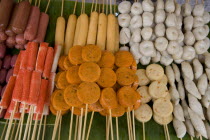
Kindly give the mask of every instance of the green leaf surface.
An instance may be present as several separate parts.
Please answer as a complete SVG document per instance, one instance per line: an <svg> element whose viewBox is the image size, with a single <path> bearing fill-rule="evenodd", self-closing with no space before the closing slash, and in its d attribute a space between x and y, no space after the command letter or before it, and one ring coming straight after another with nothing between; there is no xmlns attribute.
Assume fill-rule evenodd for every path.
<svg viewBox="0 0 210 140"><path fill-rule="evenodd" d="M56 23L57 17L61 16L61 0L51 0L51 3L49 9L47 13L49 14L50 18L50 20L46 37L45 41L49 43L50 43L51 46L54 46L54 40ZM106 125L105 127L106 122L106 118L102 116L98 113L95 113L93 121L92 128L90 134L90 140L105 140L106 134ZM159 125L152 119L147 123L145 123L146 139L147 140L165 140L163 126ZM71 114L69 113L62 117L62 125L60 137L61 140L68 140L69 128ZM120 140L128 140L128 134L127 119L125 114L124 116L119 118L119 134ZM55 116L51 114L47 117L46 129L45 134L45 140L49 140L51 139L55 121ZM69 1L65 1L64 10L64 16L67 23L68 17L71 13L72 14L74 6L74 2ZM142 140L143 138L142 127L142 123L141 123L136 120L135 122L136 140ZM176 140L178 139L173 128L172 124L171 122L168 126L171 140ZM6 120L2 119L0 119L0 134L2 134L5 124ZM47 5L47 1L46 0L42 0L40 8L41 8L41 11L45 11L46 5ZM80 15L81 5L81 3L78 3L77 5L76 16ZM86 9L85 7L86 13L90 14L91 4L86 3ZM114 136L116 140L116 131L115 118L113 118L113 124ZM187 135L182 139L185 140L190 140L189 134L185 134ZM91 113L88 114L87 127L88 127L91 114ZM76 120L76 116L74 116L73 135L74 137L74 128ZM16 130L17 128L18 121L16 121L16 125L12 125L14 126L12 128ZM26 118L27 120L27 115L26 115L24 123L24 127L25 129ZM146 68L139 65L138 67L141 68ZM17 53L16 49L13 53ZM14 139L15 133L14 134L14 135L12 139ZM42 132L43 130L43 126L41 131Z"/></svg>

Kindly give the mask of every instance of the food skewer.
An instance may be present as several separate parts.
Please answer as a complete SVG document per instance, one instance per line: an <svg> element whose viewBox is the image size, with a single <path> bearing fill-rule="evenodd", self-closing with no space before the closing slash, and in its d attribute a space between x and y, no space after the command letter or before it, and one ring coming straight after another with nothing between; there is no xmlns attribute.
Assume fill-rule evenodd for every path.
<svg viewBox="0 0 210 140"><path fill-rule="evenodd" d="M14 125L12 129L12 131L10 139L13 139L14 135L15 128L16 126L16 121L18 120L15 120Z"/></svg>
<svg viewBox="0 0 210 140"><path fill-rule="evenodd" d="M74 140L78 139L77 138L78 125L78 123L79 119L78 121L79 117L77 114L76 118L75 131L74 136Z"/></svg>

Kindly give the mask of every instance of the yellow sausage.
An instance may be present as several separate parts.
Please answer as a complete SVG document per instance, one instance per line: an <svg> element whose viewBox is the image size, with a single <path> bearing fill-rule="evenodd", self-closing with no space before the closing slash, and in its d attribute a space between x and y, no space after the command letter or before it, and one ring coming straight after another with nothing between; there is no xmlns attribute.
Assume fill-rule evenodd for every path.
<svg viewBox="0 0 210 140"><path fill-rule="evenodd" d="M73 46L78 45L77 40L78 42L78 37L80 29L80 25L81 21L80 19L81 19L80 15L77 20L75 32L74 41Z"/></svg>
<svg viewBox="0 0 210 140"><path fill-rule="evenodd" d="M115 30L116 26L116 22L115 24L116 21L115 16L112 14L110 14L108 15L107 34L106 49L109 51L113 52L114 54L115 50L115 46L116 42L115 44L115 40L116 34L115 36L116 28Z"/></svg>
<svg viewBox="0 0 210 140"><path fill-rule="evenodd" d="M94 12L91 13L90 20L89 29L87 39L87 44L95 44L96 42L96 38L98 26L98 13L94 11Z"/></svg>
<svg viewBox="0 0 210 140"><path fill-rule="evenodd" d="M72 14L69 16L67 27L66 29L65 42L65 47L64 54L67 55L68 55L69 49L72 47L74 39L75 34L75 30L77 21L77 19L76 15Z"/></svg>
<svg viewBox="0 0 210 140"><path fill-rule="evenodd" d="M100 48L101 46L101 50L105 50L106 43L107 31L107 17L104 13L100 13L99 15L98 28L97 40L97 44Z"/></svg>
<svg viewBox="0 0 210 140"><path fill-rule="evenodd" d="M80 17L81 17L80 22L80 27L78 36L77 40L77 44L75 45L81 45L82 46L86 45L88 30L89 20L87 14L81 14Z"/></svg>
<svg viewBox="0 0 210 140"><path fill-rule="evenodd" d="M119 51L119 27L118 20L119 19L115 18L116 19L115 26L116 24L115 30L116 28L115 37L115 52Z"/></svg>
<svg viewBox="0 0 210 140"><path fill-rule="evenodd" d="M64 45L64 41L65 27L65 21L64 17L59 17L58 16L56 25L55 38L55 43L56 45L60 45L63 46Z"/></svg>

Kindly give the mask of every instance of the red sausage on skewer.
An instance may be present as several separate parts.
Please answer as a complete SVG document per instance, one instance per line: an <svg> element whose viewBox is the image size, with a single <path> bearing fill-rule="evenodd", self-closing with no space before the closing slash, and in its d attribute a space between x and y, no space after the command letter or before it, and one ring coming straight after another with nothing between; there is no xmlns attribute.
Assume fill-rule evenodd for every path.
<svg viewBox="0 0 210 140"><path fill-rule="evenodd" d="M31 6L29 2L30 1L24 1L20 2L17 10L16 17L15 15L14 20L12 26L12 31L16 33L16 34L20 34L24 33L25 30L27 25L30 13Z"/></svg>
<svg viewBox="0 0 210 140"><path fill-rule="evenodd" d="M4 31L7 27L9 22L11 13L13 9L13 0L1 0L0 5L0 31Z"/></svg>
<svg viewBox="0 0 210 140"><path fill-rule="evenodd" d="M34 6L32 6L31 10L30 15L26 29L24 33L24 37L25 39L30 41L34 40L37 34L38 27L39 23L40 15L40 11L38 7Z"/></svg>
<svg viewBox="0 0 210 140"><path fill-rule="evenodd" d="M47 29L47 28L49 21L49 16L45 13L42 12L40 16L40 18L38 28L37 34L35 39L34 40L34 41L39 43L44 42L45 37Z"/></svg>
<svg viewBox="0 0 210 140"><path fill-rule="evenodd" d="M11 17L9 25L5 31L5 33L9 36L15 36L16 34L12 31L12 27L14 20L15 16L16 18L17 12L17 10L19 5L18 2L15 6L14 11L13 9L12 17Z"/></svg>

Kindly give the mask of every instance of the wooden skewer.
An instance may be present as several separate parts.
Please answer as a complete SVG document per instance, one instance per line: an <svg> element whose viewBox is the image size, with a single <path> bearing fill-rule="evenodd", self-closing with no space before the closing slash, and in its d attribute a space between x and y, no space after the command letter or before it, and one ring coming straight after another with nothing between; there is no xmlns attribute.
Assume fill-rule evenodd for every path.
<svg viewBox="0 0 210 140"><path fill-rule="evenodd" d="M199 136L200 140L204 140L203 139L201 135Z"/></svg>
<svg viewBox="0 0 210 140"><path fill-rule="evenodd" d="M164 130L165 140L167 140L168 139L166 130L166 126L164 125L163 124Z"/></svg>
<svg viewBox="0 0 210 140"><path fill-rule="evenodd" d="M46 7L45 12L46 13L47 13L51 0L49 0ZM41 1L42 0L40 0L40 1Z"/></svg>
<svg viewBox="0 0 210 140"><path fill-rule="evenodd" d="M41 118L39 125L37 137L37 140L39 140L41 128L42 126L43 115L42 113Z"/></svg>
<svg viewBox="0 0 210 140"><path fill-rule="evenodd" d="M30 117L32 112L32 106L30 106L29 114L27 120L26 126L24 134L23 140L26 140L28 130L30 121Z"/></svg>
<svg viewBox="0 0 210 140"><path fill-rule="evenodd" d="M14 133L16 125L17 120L15 120L14 125L12 129L12 133L10 139L12 140L14 136Z"/></svg>
<svg viewBox="0 0 210 140"><path fill-rule="evenodd" d="M190 136L191 140L193 140L193 138L194 137Z"/></svg>
<svg viewBox="0 0 210 140"><path fill-rule="evenodd" d="M9 135L11 130L12 124L14 117L14 113L15 115L16 109L18 104L16 100L15 104L14 109L11 114L10 117L10 118L8 126L6 133L5 139L7 139L5 140L9 139Z"/></svg>
<svg viewBox="0 0 210 140"><path fill-rule="evenodd" d="M91 14L92 13L94 5L94 0L92 0L91 10Z"/></svg>
<svg viewBox="0 0 210 140"><path fill-rule="evenodd" d="M109 122L109 116L106 116L106 140L109 140L109 135L110 123L109 124L110 120Z"/></svg>
<svg viewBox="0 0 210 140"><path fill-rule="evenodd" d="M60 137L62 125L62 117L61 115L59 123L59 127L58 140L60 140Z"/></svg>
<svg viewBox="0 0 210 140"><path fill-rule="evenodd" d="M72 134L72 127L73 119L74 113L73 115L74 111L74 107L72 107L71 116L70 122L69 135L69 140L71 140Z"/></svg>
<svg viewBox="0 0 210 140"><path fill-rule="evenodd" d="M89 139L89 136L91 128L94 115L94 111L93 110L91 117L88 129L86 139L87 140Z"/></svg>
<svg viewBox="0 0 210 140"><path fill-rule="evenodd" d="M81 108L81 113L79 122L78 135L77 139L80 140L81 140L81 133L82 129L83 115L83 108Z"/></svg>
<svg viewBox="0 0 210 140"><path fill-rule="evenodd" d="M143 121L142 125L143 129L143 140L145 140L145 123Z"/></svg>
<svg viewBox="0 0 210 140"><path fill-rule="evenodd" d="M85 113L84 123L83 127L82 140L86 139L85 138L86 124L87 118L88 108L88 104L86 104Z"/></svg>
<svg viewBox="0 0 210 140"><path fill-rule="evenodd" d="M0 110L0 115L3 109L1 107Z"/></svg>
<svg viewBox="0 0 210 140"><path fill-rule="evenodd" d="M19 121L17 130L15 135L15 139L13 140L17 140L19 132L21 122Z"/></svg>
<svg viewBox="0 0 210 140"><path fill-rule="evenodd" d="M44 125L42 137L42 140L44 140L45 135L46 125L47 115L45 115L44 121Z"/></svg>
<svg viewBox="0 0 210 140"><path fill-rule="evenodd" d="M56 135L59 122L61 113L61 111L57 111L55 123L53 131L52 140L55 140Z"/></svg>
<svg viewBox="0 0 210 140"><path fill-rule="evenodd" d="M179 139L182 140L182 138Z"/></svg>
<svg viewBox="0 0 210 140"><path fill-rule="evenodd" d="M128 115L129 119L129 126L130 124L129 128L130 126L130 131L131 139L133 140L134 139L133 132L132 128L133 130L132 125L130 111L130 107L128 107L128 113L129 111Z"/></svg>
<svg viewBox="0 0 210 140"><path fill-rule="evenodd" d="M21 139L22 135L23 124L25 113L25 108L26 104L24 102L23 109L23 110L21 114L20 123L20 129L19 140Z"/></svg>
<svg viewBox="0 0 210 140"><path fill-rule="evenodd" d="M77 114L76 118L75 131L74 136L74 140L78 139L77 138L77 136L78 126L79 116Z"/></svg>
<svg viewBox="0 0 210 140"><path fill-rule="evenodd" d="M118 117L116 117L116 130L117 136L117 140L119 140L119 135L118 122Z"/></svg>
<svg viewBox="0 0 210 140"><path fill-rule="evenodd" d="M37 128L38 120L38 116L40 115L36 114L35 122L32 134L32 136L31 140L34 140L35 138Z"/></svg>
<svg viewBox="0 0 210 140"><path fill-rule="evenodd" d="M32 106L32 114L31 114L29 128L28 135L27 139L29 139L31 135L31 131L33 118L34 110L34 106Z"/></svg>
<svg viewBox="0 0 210 140"><path fill-rule="evenodd" d="M2 140L5 132L8 125L8 119L7 119L4 127L3 130L2 134L0 139Z"/></svg>
<svg viewBox="0 0 210 140"><path fill-rule="evenodd" d="M134 140L136 140L135 127L135 123L134 110L132 110L132 116L133 128L133 136Z"/></svg>
<svg viewBox="0 0 210 140"><path fill-rule="evenodd" d="M168 126L166 124L166 130L168 138L168 140L170 140L170 134L169 136Z"/></svg>
<svg viewBox="0 0 210 140"><path fill-rule="evenodd" d="M113 133L113 129L112 120L111 109L109 109L109 113L110 121L111 135L111 139L114 140Z"/></svg>
<svg viewBox="0 0 210 140"><path fill-rule="evenodd" d="M129 121L129 117L128 112L126 112L127 114L127 120L128 132L129 140L131 140L130 128Z"/></svg>

